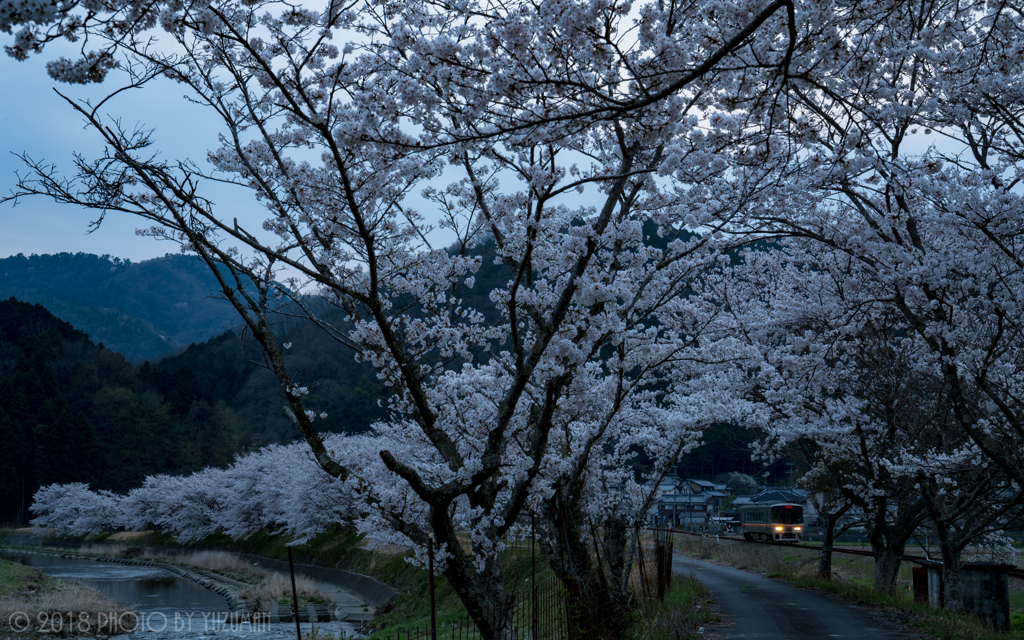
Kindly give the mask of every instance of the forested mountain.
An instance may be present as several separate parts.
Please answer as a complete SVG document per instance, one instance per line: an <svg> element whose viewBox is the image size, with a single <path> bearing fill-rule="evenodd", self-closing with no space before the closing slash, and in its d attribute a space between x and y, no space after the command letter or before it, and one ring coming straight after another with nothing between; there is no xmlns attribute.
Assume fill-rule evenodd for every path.
<svg viewBox="0 0 1024 640"><path fill-rule="evenodd" d="M262 352L255 344L231 330L204 343L193 345L180 354L164 358L157 365L143 364L141 370L155 380L190 379L210 397L231 407L252 428L256 443L289 442L299 435L284 409L285 403L276 377L262 366ZM307 387L310 393L305 399L308 408L327 417L316 421L320 431L354 433L367 430L373 422L387 417L383 403L388 391L369 364L356 361L352 351L327 338L310 323L296 319L283 318L278 326L281 342L291 345L286 351L285 362L297 383Z"/></svg>
<svg viewBox="0 0 1024 640"><path fill-rule="evenodd" d="M54 255L18 255L0 260L0 299L14 297L20 300L39 303L55 315L87 334L92 340L124 355L130 361L153 358L222 333L237 321L231 306L219 297L216 281L204 263L194 256L175 254L136 263L105 255L59 253Z"/></svg>
<svg viewBox="0 0 1024 640"><path fill-rule="evenodd" d="M125 491L137 485L147 475L158 473L180 473L229 462L236 451L248 445L252 432L231 407L203 389L188 372L162 377L153 369L137 370L123 356L92 342L85 334L53 316L41 306L10 299L0 302L0 443L0 521L24 516L31 497L39 486L54 482L87 482L95 488Z"/></svg>

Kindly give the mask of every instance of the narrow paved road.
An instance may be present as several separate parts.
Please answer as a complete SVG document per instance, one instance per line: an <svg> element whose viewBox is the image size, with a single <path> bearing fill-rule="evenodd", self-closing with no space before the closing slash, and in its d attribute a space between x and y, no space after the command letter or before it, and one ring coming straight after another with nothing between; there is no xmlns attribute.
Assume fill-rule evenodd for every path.
<svg viewBox="0 0 1024 640"><path fill-rule="evenodd" d="M723 621L720 625L704 629L706 635L711 638L733 640L811 640L837 638L848 640L905 640L911 636L875 618L868 612L853 606L845 605L811 591L798 589L782 582L744 571L720 566L689 558L677 556L672 565L676 573L687 575L692 574L712 592L712 598Z"/></svg>

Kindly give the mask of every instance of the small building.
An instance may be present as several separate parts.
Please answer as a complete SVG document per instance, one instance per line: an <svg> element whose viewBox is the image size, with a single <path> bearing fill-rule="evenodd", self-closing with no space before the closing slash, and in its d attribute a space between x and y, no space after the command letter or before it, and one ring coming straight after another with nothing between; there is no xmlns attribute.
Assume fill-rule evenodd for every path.
<svg viewBox="0 0 1024 640"><path fill-rule="evenodd" d="M705 480L670 478L666 478L658 486L659 494L648 513L651 526L678 528L705 528L721 513L722 507L729 494L724 485L719 485Z"/></svg>

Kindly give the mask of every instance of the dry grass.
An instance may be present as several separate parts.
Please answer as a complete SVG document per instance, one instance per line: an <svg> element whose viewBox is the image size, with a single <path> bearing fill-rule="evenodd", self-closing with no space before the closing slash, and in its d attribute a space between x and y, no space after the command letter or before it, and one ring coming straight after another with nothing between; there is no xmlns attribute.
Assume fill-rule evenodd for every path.
<svg viewBox="0 0 1024 640"><path fill-rule="evenodd" d="M234 554L221 551L200 551L168 555L155 553L152 549L145 546L136 546L122 543L111 543L86 544L79 547L78 553L89 555L101 555L113 557L128 557L179 565L219 573L241 582L260 583L267 575L267 571Z"/></svg>
<svg viewBox="0 0 1024 640"><path fill-rule="evenodd" d="M290 577L284 574L266 570L235 554L221 551L199 551L170 556L161 556L154 559L218 573L234 580L253 585L241 593L242 597L261 600L268 599L277 600L285 597L290 598L292 593ZM302 575L296 575L296 588L301 600L327 602L331 599L320 591L315 581Z"/></svg>
<svg viewBox="0 0 1024 640"><path fill-rule="evenodd" d="M129 531L117 532L109 536L106 540L109 542L121 542L131 544L137 543L140 540L150 536L155 532L151 530L145 531Z"/></svg>
<svg viewBox="0 0 1024 640"><path fill-rule="evenodd" d="M809 567L815 566L818 556L817 552L809 550L803 551L796 548L755 544L726 540L719 541L688 536L676 536L674 546L675 550L684 555L723 562L744 569L768 575L790 574L796 571L804 571Z"/></svg>
<svg viewBox="0 0 1024 640"><path fill-rule="evenodd" d="M231 553L220 551L198 551L178 555L161 557L161 560L215 572L245 572L265 578L268 574L266 570L254 565L250 561Z"/></svg>
<svg viewBox="0 0 1024 640"><path fill-rule="evenodd" d="M253 599L278 601L284 598L290 599L292 594L291 577L280 573L269 573L264 581L259 585L253 587L242 594L246 598ZM311 579L301 575L295 575L296 590L301 604L303 601L326 602L330 600L326 595L319 591L317 583Z"/></svg>
<svg viewBox="0 0 1024 640"><path fill-rule="evenodd" d="M770 576L794 580L816 578L819 555L818 550L791 546L757 544L728 540L719 541L688 536L676 536L675 549L680 553L694 557L718 561L743 569ZM874 563L871 557L845 555L837 553L833 555L833 576L839 582L871 587L874 580ZM911 590L912 580L909 563L903 563L897 577L897 590Z"/></svg>
<svg viewBox="0 0 1024 640"><path fill-rule="evenodd" d="M122 543L92 543L88 544L84 544L78 548L77 553L88 555L99 555L123 557L128 549L130 545Z"/></svg>
<svg viewBox="0 0 1024 640"><path fill-rule="evenodd" d="M50 636L75 636L88 634L115 635L132 631L137 624L137 618L131 609L110 600L99 593L75 583L69 582L56 590L28 597L0 596L0 631L7 629L20 633L31 630Z"/></svg>
<svg viewBox="0 0 1024 640"><path fill-rule="evenodd" d="M137 622L130 608L115 602L93 589L81 585L76 582L50 577L35 569L0 560L0 578L3 587L0 591L0 633L8 629L17 632L36 630L47 635L70 635L74 632L110 635L127 631Z"/></svg>
<svg viewBox="0 0 1024 640"><path fill-rule="evenodd" d="M52 589L21 595L8 595L0 597L0 620L5 620L14 612L44 612L57 611L61 612L126 610L124 606L113 601L96 591L72 581L54 579L56 583Z"/></svg>

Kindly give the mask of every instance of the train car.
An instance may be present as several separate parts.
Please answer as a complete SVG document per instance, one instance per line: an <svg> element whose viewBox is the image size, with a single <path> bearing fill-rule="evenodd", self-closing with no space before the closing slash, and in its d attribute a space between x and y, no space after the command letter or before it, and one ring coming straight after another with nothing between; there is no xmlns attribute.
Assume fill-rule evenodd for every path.
<svg viewBox="0 0 1024 640"><path fill-rule="evenodd" d="M788 543L795 543L801 541L804 529L803 520L803 507L798 504L779 503L773 504L745 505L738 509L741 529L746 540L753 541Z"/></svg>

